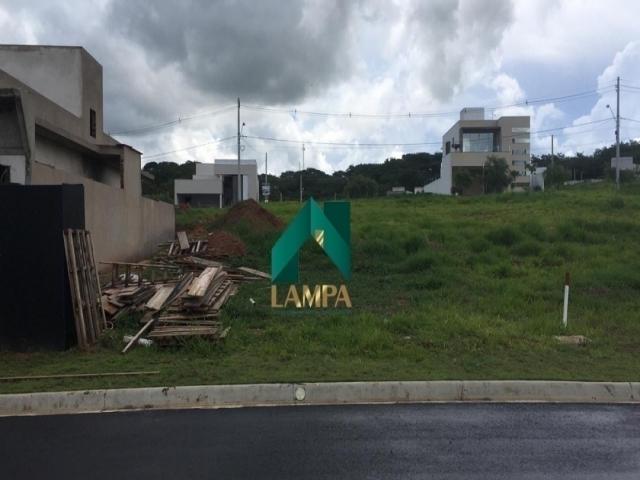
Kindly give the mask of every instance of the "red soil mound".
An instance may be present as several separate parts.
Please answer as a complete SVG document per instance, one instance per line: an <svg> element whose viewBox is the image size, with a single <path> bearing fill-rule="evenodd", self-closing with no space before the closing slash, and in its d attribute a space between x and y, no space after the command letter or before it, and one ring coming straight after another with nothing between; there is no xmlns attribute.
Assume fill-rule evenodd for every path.
<svg viewBox="0 0 640 480"><path fill-rule="evenodd" d="M188 234L189 240L207 240L208 234L208 232L205 226L201 224L199 224L195 226L195 227L188 231Z"/></svg>
<svg viewBox="0 0 640 480"><path fill-rule="evenodd" d="M284 227L284 223L276 216L262 207L254 199L249 199L234 205L229 210L220 220L220 225L225 226L229 226L236 225L240 223L245 223L257 229L264 230L269 230L280 229Z"/></svg>
<svg viewBox="0 0 640 480"><path fill-rule="evenodd" d="M246 246L239 238L232 234L223 230L217 230L208 234L208 241L207 252L209 256L216 257L233 257L244 256L246 253Z"/></svg>

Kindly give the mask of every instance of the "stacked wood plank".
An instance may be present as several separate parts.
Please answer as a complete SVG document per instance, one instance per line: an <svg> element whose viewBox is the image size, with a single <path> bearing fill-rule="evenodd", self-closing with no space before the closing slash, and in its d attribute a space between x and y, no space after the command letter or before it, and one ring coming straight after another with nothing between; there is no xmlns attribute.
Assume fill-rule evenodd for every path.
<svg viewBox="0 0 640 480"><path fill-rule="evenodd" d="M106 321L103 306L100 284L95 262L93 246L90 232L83 230L68 229L63 232L63 236L72 305L73 309L77 341L80 348L85 349L96 341L101 332L106 326Z"/></svg>
<svg viewBox="0 0 640 480"><path fill-rule="evenodd" d="M137 344L143 336L159 344L175 344L186 338L197 337L213 340L223 339L230 329L224 328L219 318L219 314L224 305L237 291L238 283L271 278L268 274L248 267L230 268L220 262L198 256L198 252L206 253L207 241L190 242L185 232L178 232L176 240L169 245L168 252L155 256L152 264L128 264L120 262L112 262L112 282L104 289L103 304L113 323L133 312L139 312L143 314L140 320L142 326L136 335L129 338L123 354ZM147 273L148 268L163 273L164 281L156 282L153 276ZM138 272L137 282L132 285L128 278L129 271ZM119 274L124 268L126 280L122 281Z"/></svg>
<svg viewBox="0 0 640 480"><path fill-rule="evenodd" d="M182 339L196 336L212 340L223 339L227 334L229 329L223 327L218 317L220 309L237 290L237 285L230 279L223 266L206 267L198 276L191 272L185 273L177 283L147 285L149 293L145 293L145 301L137 304L135 308L144 312L141 322L143 326L136 335L132 337L123 351L124 354L144 336L160 344L170 344L177 343ZM132 295L141 294L130 289L134 287L121 287L119 294L110 289L105 290L108 296L123 305L122 298L129 299Z"/></svg>
<svg viewBox="0 0 640 480"><path fill-rule="evenodd" d="M167 254L170 257L183 255L204 253L207 249L207 240L198 240L190 241L188 238L187 233L183 231L180 231L176 233L177 240L170 244Z"/></svg>

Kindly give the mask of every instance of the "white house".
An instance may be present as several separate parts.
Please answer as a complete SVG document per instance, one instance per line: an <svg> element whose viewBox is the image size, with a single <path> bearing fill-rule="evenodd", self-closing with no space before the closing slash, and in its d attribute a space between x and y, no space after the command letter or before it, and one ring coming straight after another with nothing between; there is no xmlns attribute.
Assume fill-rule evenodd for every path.
<svg viewBox="0 0 640 480"><path fill-rule="evenodd" d="M232 204L237 197L238 162L234 159L216 159L213 164L205 163L196 163L196 174L190 179L178 179L174 181L174 204L188 204L195 207L217 207L221 208ZM256 160L241 160L240 171L242 186L242 200L251 199L258 200L258 188L257 165Z"/></svg>
<svg viewBox="0 0 640 480"><path fill-rule="evenodd" d="M465 108L460 113L460 119L443 135L443 154L441 166L440 178L424 186L424 192L450 195L455 184L456 173L464 171L474 174L474 182L464 190L464 194L480 194L483 190L481 177L484 164L488 157L493 155L505 159L511 170L517 172L514 182L516 188L530 185L530 180L526 175L526 166L530 161L530 116L504 116L497 119L485 119L484 108Z"/></svg>

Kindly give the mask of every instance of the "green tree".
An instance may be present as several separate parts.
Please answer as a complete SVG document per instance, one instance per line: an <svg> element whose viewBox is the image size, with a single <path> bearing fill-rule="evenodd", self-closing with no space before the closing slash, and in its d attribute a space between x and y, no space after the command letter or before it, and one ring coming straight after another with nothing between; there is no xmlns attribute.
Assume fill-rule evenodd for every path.
<svg viewBox="0 0 640 480"><path fill-rule="evenodd" d="M350 198L369 197L376 196L378 192L378 184L374 180L363 175L355 175L350 178L345 186L344 191L345 195Z"/></svg>
<svg viewBox="0 0 640 480"><path fill-rule="evenodd" d="M509 166L506 159L494 156L489 156L484 165L484 177L485 193L499 193L505 190L512 182L512 178Z"/></svg>
<svg viewBox="0 0 640 480"><path fill-rule="evenodd" d="M564 182L568 180L569 176L567 170L563 165L557 162L552 165L548 166L544 174L545 187L553 187L560 188Z"/></svg>
<svg viewBox="0 0 640 480"><path fill-rule="evenodd" d="M463 194L465 190L471 186L473 182L473 177L471 173L468 169L459 169L454 176L453 189L453 193Z"/></svg>

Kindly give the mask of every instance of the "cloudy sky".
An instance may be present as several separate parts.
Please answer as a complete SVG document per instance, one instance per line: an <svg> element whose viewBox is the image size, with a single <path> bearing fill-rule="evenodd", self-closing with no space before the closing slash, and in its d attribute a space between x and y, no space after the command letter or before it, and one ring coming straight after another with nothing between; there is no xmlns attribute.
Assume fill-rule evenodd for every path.
<svg viewBox="0 0 640 480"><path fill-rule="evenodd" d="M265 151L269 153L269 169L275 173L299 167L302 142L306 142L305 164L330 172L363 162L377 162L412 151L439 151L441 136L465 106L487 106L487 115L528 114L532 116L532 152L548 153L551 133L556 135L558 152L587 152L614 141L614 124L606 105L615 106L614 81L619 74L622 84L622 140L640 137L640 30L633 19L640 18L639 1L479 0L230 0L138 1L133 0L67 1L0 0L0 43L83 45L104 67L106 130L144 152L146 161L206 161L235 155L236 98L242 98L243 158L257 158L262 168Z"/></svg>

